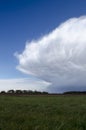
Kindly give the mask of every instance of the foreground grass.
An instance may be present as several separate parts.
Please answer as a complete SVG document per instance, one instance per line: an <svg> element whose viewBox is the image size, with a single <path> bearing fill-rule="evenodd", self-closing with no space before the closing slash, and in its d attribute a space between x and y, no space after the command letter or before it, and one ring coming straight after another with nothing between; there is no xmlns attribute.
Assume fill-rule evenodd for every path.
<svg viewBox="0 0 86 130"><path fill-rule="evenodd" d="M86 130L86 96L35 96L23 97L25 96L20 97L12 96L0 96L0 130Z"/></svg>

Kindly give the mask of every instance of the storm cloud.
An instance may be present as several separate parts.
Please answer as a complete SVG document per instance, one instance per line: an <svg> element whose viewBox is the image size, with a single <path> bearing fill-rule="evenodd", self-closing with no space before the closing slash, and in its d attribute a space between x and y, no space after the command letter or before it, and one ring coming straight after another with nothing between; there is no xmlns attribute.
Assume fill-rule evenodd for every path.
<svg viewBox="0 0 86 130"><path fill-rule="evenodd" d="M72 90L86 90L86 16L81 16L83 17L76 18L72 18L63 23L51 32L49 34L45 35L37 40L32 40L31 42L27 42L24 51L20 54L17 53L16 56L19 62L19 64L17 67L17 69L27 74L32 75L45 81L51 84L45 89L51 92L60 92Z"/></svg>

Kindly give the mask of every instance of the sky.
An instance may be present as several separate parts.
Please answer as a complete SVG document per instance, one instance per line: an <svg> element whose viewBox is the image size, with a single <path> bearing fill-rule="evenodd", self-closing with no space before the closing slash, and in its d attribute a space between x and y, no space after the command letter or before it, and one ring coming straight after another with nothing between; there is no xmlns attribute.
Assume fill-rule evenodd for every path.
<svg viewBox="0 0 86 130"><path fill-rule="evenodd" d="M86 73L86 55L85 51L86 47L86 40L85 36L86 30L86 0L29 0L0 0L0 60L0 91L4 90L15 89L25 89L45 91L52 92L60 92L74 90L82 90L80 91L86 90L86 83L85 79Z"/></svg>

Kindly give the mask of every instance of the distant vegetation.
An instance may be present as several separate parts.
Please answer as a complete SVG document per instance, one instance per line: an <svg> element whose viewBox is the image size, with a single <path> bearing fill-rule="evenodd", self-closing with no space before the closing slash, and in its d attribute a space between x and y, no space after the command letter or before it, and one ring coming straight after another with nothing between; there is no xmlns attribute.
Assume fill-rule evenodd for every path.
<svg viewBox="0 0 86 130"><path fill-rule="evenodd" d="M86 94L86 91L67 91L69 92L64 92L64 94Z"/></svg>
<svg viewBox="0 0 86 130"><path fill-rule="evenodd" d="M75 95L80 94L84 94L85 96L86 92L86 91L69 91L62 93L50 93L43 91L44 92L38 91L34 90L36 91L28 90L8 90L7 92L5 91L1 91L0 94L14 95L66 95L70 94L68 95L73 94Z"/></svg>
<svg viewBox="0 0 86 130"><path fill-rule="evenodd" d="M5 91L1 91L0 94L8 94L13 95L20 94L24 95L22 94L29 95L37 95L44 94L42 95L48 94L48 92L44 92L43 90L43 92L39 91L25 90L8 90L7 92Z"/></svg>

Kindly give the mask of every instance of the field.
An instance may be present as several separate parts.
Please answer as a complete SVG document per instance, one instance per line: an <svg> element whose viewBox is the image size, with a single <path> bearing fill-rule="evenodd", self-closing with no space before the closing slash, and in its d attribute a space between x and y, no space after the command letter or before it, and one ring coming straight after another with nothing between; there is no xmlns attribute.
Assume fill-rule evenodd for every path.
<svg viewBox="0 0 86 130"><path fill-rule="evenodd" d="M78 96L80 95L73 96L75 95L65 95L67 96L62 95L58 96L53 96L53 95L51 96L0 96L0 130L86 130L86 96L84 95Z"/></svg>

